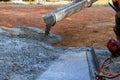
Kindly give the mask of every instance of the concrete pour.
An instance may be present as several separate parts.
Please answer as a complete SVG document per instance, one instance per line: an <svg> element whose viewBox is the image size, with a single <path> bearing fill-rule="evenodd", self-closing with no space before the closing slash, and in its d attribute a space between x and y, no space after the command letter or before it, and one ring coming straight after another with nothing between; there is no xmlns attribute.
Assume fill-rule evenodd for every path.
<svg viewBox="0 0 120 80"><path fill-rule="evenodd" d="M94 74L95 70L95 66L93 57L91 53L91 48L56 48L51 46L52 43L56 43L61 41L64 39L58 35L57 35L50 33L50 35L49 36L45 36L44 33L44 31L37 28L29 27L25 27L7 28L3 27L1 28L0 29L0 80L94 80L95 75ZM98 52L96 53L103 52L106 50L102 51L101 50L101 49L97 51ZM102 59L100 56L99 60ZM119 72L119 68L115 70L118 70Z"/></svg>
<svg viewBox="0 0 120 80"><path fill-rule="evenodd" d="M37 28L28 27L24 27L8 28L3 27L1 28L0 29L0 80L62 80L60 79L67 80L80 80L78 79L85 80L90 80L91 76L90 74L89 67L90 66L87 60L87 52L89 52L89 49L85 48L55 48L51 46L52 43L56 43L61 41L63 40L60 36L50 33L50 35L49 36L45 36L43 31Z"/></svg>

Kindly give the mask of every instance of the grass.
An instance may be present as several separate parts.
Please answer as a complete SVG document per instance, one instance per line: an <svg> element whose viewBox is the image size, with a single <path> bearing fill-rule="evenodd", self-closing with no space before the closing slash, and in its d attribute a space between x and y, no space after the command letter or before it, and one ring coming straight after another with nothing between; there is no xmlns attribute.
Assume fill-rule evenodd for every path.
<svg viewBox="0 0 120 80"><path fill-rule="evenodd" d="M95 2L94 5L108 5L108 2L112 3L112 0L99 0ZM64 4L67 3L68 5L69 1L64 2L66 1L61 1L59 2L45 2L46 6L47 4L54 5L58 5L64 3Z"/></svg>
<svg viewBox="0 0 120 80"><path fill-rule="evenodd" d="M64 4L68 4L70 1L65 0L67 1L54 2L43 2L44 5L57 5ZM111 2L113 1L111 0L99 0L95 2L94 5L108 5L108 1ZM28 4L36 4L36 2L30 0L25 2Z"/></svg>
<svg viewBox="0 0 120 80"><path fill-rule="evenodd" d="M94 5L108 5L108 2L112 3L112 0L99 0L95 2Z"/></svg>

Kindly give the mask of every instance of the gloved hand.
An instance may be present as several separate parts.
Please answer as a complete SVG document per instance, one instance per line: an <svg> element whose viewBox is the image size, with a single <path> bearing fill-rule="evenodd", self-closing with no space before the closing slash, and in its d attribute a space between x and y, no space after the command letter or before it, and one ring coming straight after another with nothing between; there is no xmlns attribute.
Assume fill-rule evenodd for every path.
<svg viewBox="0 0 120 80"><path fill-rule="evenodd" d="M112 54L111 53L111 57L119 57L120 55L120 42L119 41L114 39L110 39L107 44L107 47Z"/></svg>

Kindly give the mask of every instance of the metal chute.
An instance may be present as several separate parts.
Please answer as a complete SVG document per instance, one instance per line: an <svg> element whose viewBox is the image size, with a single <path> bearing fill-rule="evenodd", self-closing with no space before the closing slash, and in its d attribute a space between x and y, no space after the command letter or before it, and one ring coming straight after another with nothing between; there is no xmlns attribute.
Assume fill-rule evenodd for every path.
<svg viewBox="0 0 120 80"><path fill-rule="evenodd" d="M76 0L71 3L67 5L57 9L47 14L43 15L43 18L46 24L46 27L45 34L48 35L51 28L53 26L57 23L56 22L60 21L65 18L72 15L73 14L83 9L91 6L93 2L94 4L94 2L98 0Z"/></svg>

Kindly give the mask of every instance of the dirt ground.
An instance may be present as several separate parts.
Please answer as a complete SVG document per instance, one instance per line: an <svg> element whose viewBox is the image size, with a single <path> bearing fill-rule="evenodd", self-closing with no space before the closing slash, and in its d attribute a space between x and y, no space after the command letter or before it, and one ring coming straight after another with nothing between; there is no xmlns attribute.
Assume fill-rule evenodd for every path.
<svg viewBox="0 0 120 80"><path fill-rule="evenodd" d="M89 8L87 8L61 21L57 22L57 24L53 27L52 28L51 32L55 34L61 35L64 39L62 42L55 44L54 45L54 46L61 47L93 47L102 48L106 48L106 46L107 42L110 37L115 38L116 38L114 33L113 30L115 24L114 22L114 18L115 12L108 6L93 6ZM57 8L59 6L43 6L39 5L35 6L31 5L23 5L5 4L0 4L0 26L12 27L21 26L29 26L45 29L45 24L42 18L42 15L47 13Z"/></svg>

